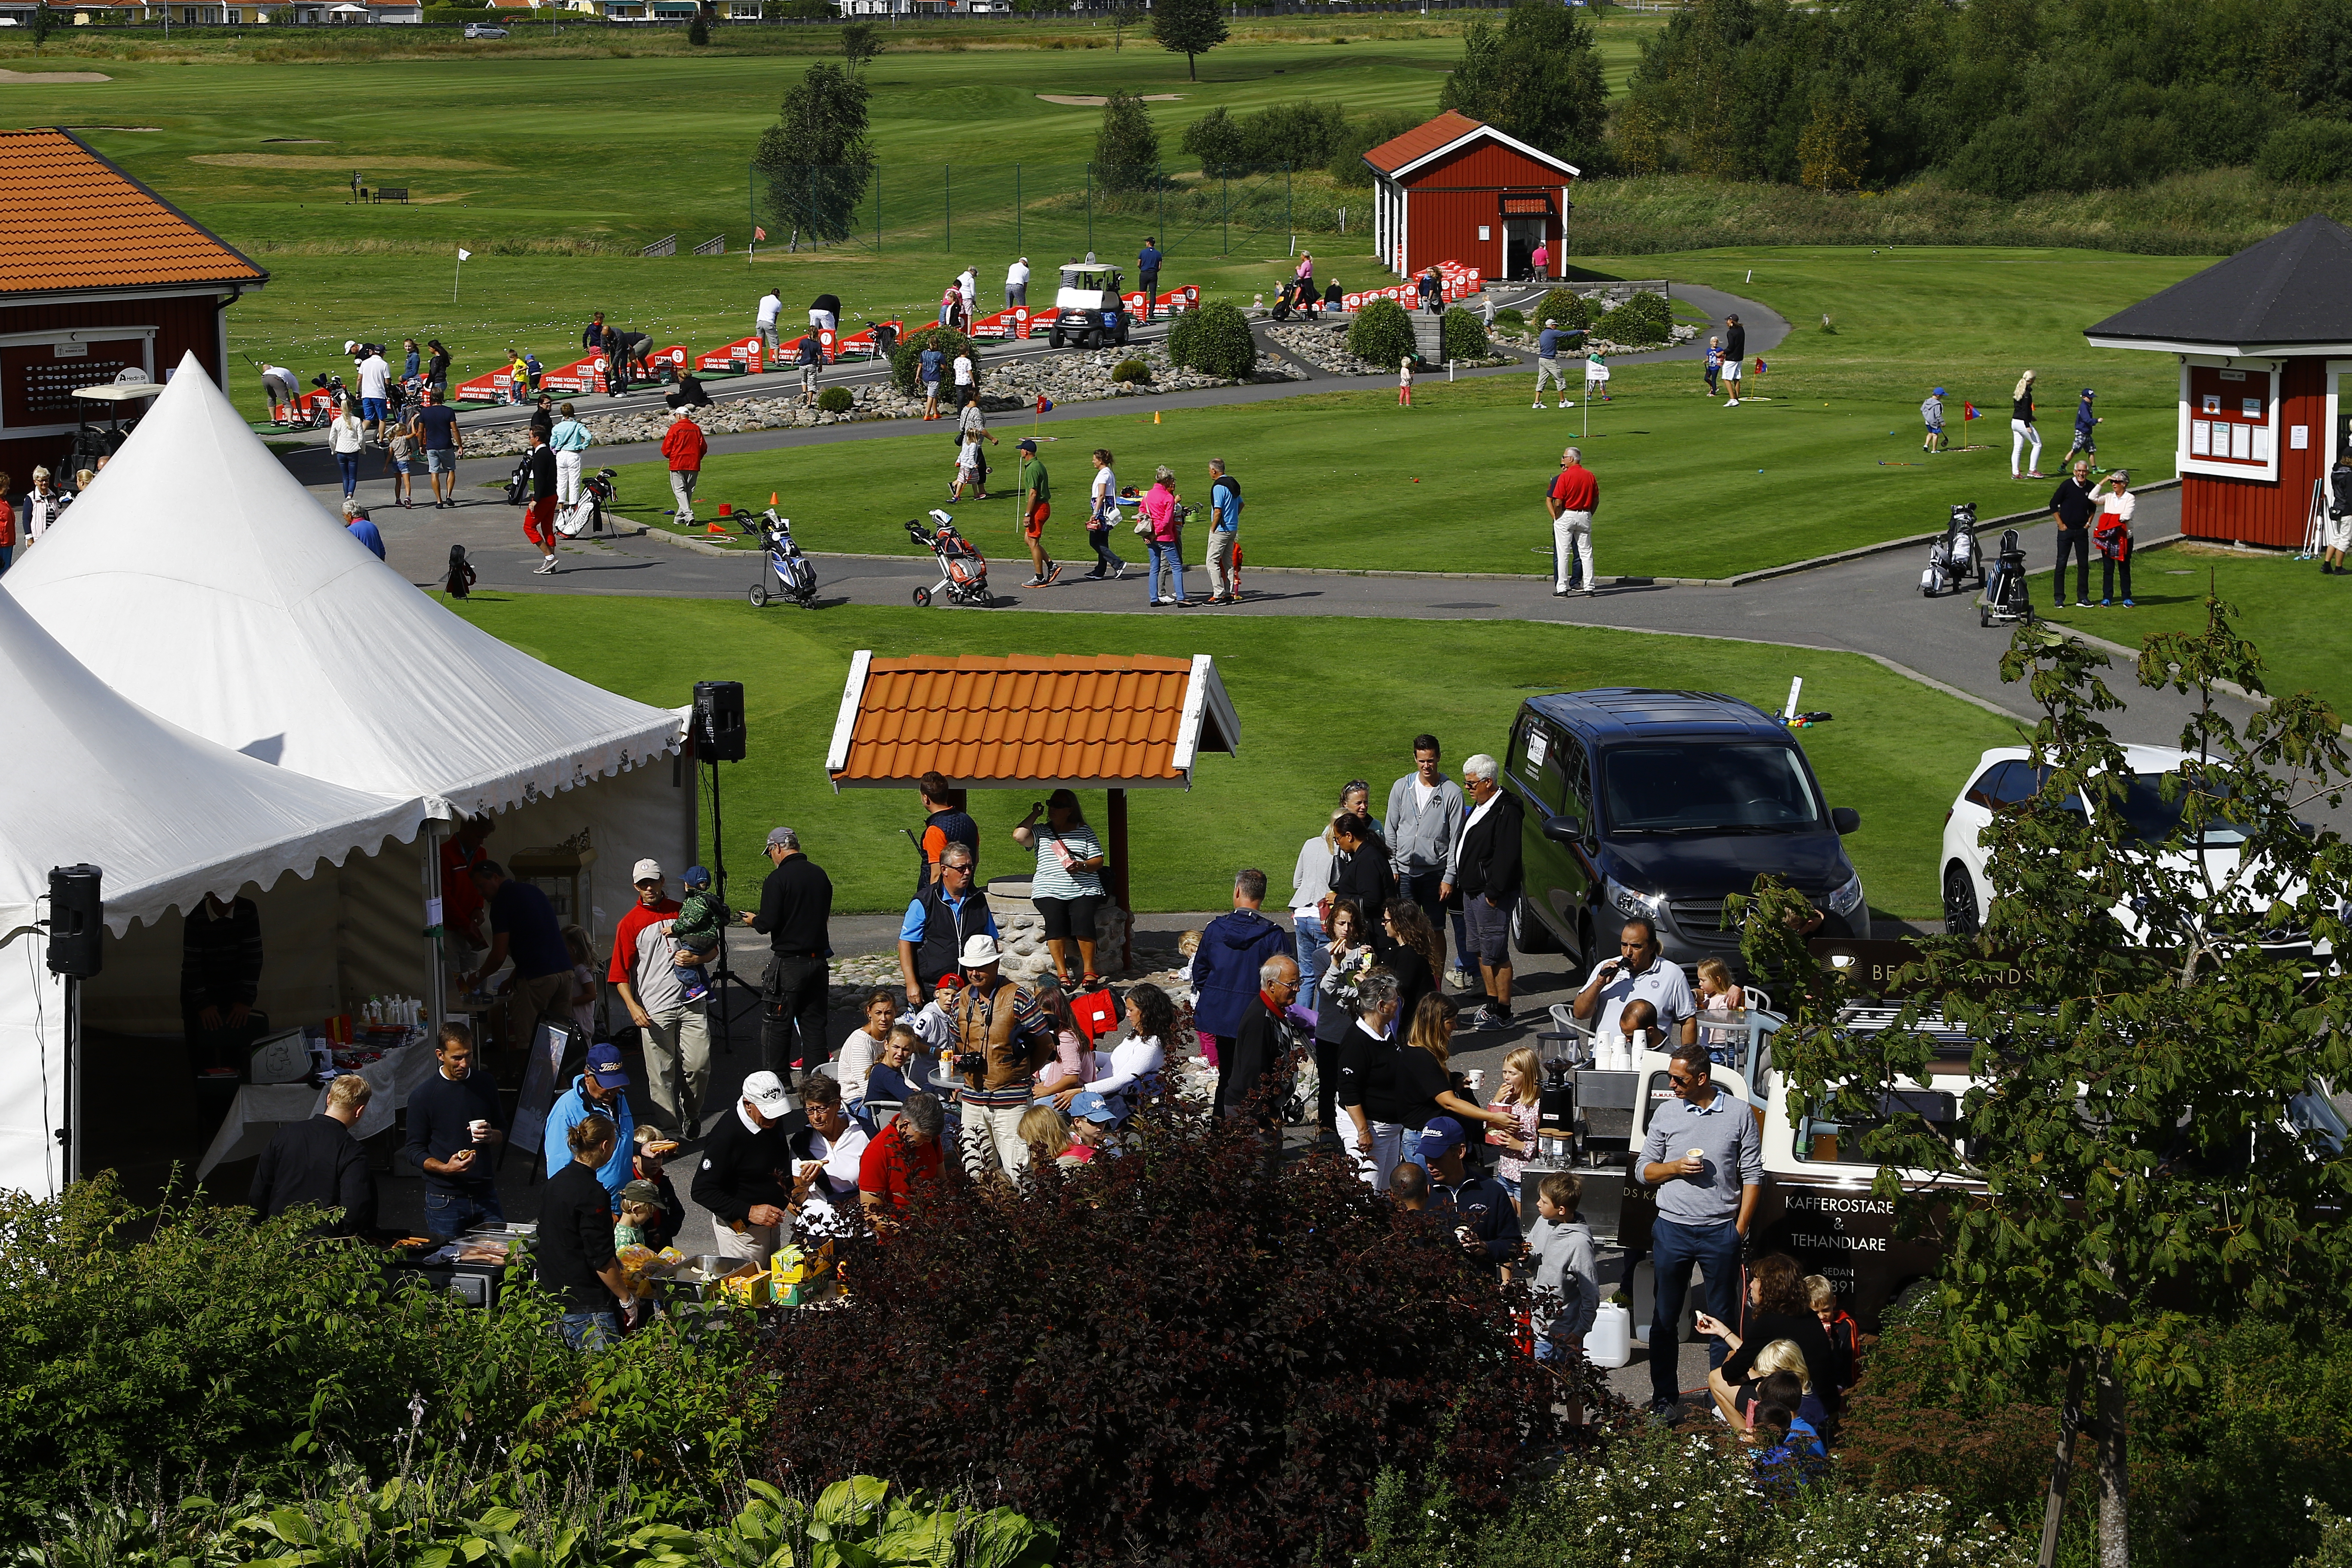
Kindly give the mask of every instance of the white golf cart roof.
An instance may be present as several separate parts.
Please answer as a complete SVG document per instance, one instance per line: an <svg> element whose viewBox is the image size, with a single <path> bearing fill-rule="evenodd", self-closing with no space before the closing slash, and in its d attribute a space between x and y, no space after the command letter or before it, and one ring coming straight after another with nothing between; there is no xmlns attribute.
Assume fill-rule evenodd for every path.
<svg viewBox="0 0 2352 1568"><path fill-rule="evenodd" d="M73 396L94 401L122 403L160 395L163 388L162 384L149 380L144 372L132 367L124 370L114 383L74 389Z"/></svg>

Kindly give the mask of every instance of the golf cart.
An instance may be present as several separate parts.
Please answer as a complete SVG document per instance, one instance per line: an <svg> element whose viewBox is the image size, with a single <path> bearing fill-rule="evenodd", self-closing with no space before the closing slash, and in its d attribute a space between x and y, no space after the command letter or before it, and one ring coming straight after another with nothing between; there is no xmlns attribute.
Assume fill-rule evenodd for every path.
<svg viewBox="0 0 2352 1568"><path fill-rule="evenodd" d="M1061 349L1073 341L1081 348L1098 348L1109 343L1127 345L1129 327L1121 293L1122 275L1116 267L1088 263L1065 265L1061 269L1055 313L1047 334L1052 347Z"/></svg>
<svg viewBox="0 0 2352 1568"><path fill-rule="evenodd" d="M102 429L92 423L100 412L93 408L80 414L66 470L68 476L97 468L101 458L109 458L120 449L144 410L145 401L161 394L162 384L152 382L143 369L135 366L123 368L111 383L73 389L73 396L103 406L109 423Z"/></svg>

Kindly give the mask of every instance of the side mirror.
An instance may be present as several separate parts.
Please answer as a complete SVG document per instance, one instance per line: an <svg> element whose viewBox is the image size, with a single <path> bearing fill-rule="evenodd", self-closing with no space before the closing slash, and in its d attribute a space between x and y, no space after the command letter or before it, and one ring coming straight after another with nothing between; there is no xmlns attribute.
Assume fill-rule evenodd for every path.
<svg viewBox="0 0 2352 1568"><path fill-rule="evenodd" d="M1844 807L1832 808L1831 816L1832 826L1839 836L1846 836L1857 831L1861 824L1861 817L1855 809Z"/></svg>
<svg viewBox="0 0 2352 1568"><path fill-rule="evenodd" d="M1574 844L1581 836L1580 821L1570 816L1562 815L1549 817L1544 823L1542 833L1547 839L1562 844Z"/></svg>

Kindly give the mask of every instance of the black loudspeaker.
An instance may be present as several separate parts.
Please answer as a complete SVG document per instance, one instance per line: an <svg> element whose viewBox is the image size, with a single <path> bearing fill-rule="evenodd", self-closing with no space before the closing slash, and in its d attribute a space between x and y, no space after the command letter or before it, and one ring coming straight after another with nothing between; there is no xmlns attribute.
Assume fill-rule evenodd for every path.
<svg viewBox="0 0 2352 1568"><path fill-rule="evenodd" d="M53 974L84 980L97 976L101 971L103 925L100 868L83 864L53 868L49 875L50 913L47 965Z"/></svg>
<svg viewBox="0 0 2352 1568"><path fill-rule="evenodd" d="M740 761L746 757L747 740L742 684L731 681L707 681L695 683L693 738L698 760L706 762Z"/></svg>

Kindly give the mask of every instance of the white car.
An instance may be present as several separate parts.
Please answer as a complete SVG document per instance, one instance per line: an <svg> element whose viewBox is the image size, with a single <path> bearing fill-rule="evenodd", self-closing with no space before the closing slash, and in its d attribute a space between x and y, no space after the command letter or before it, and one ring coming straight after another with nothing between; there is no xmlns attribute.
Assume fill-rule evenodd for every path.
<svg viewBox="0 0 2352 1568"><path fill-rule="evenodd" d="M2031 798L2040 787L2040 775L2023 747L1984 751L1971 777L1948 812L1942 837L1942 900L1947 931L1963 935L1979 931L1989 915L1992 889L1988 872L1989 847L1981 840L1996 814ZM2163 799L2162 780L2195 758L2179 749L2127 745L2120 748L2133 774L2121 808L2137 839L2161 842L2179 828L2184 801ZM2237 870L2243 830L2223 823L2209 823L2203 856L2216 887ZM2264 946L2302 947L2309 944L2306 932L2266 932ZM2119 907L2116 912L2128 930L2137 931L2139 922L2131 911ZM2167 855L2166 863L2183 869L2192 864L2186 852ZM2280 896L2292 899L2305 890L2300 879L2290 882ZM2250 902L2255 896L2249 882L2244 894Z"/></svg>
<svg viewBox="0 0 2352 1568"><path fill-rule="evenodd" d="M469 23L465 26L463 36L470 39L501 39L509 37L508 29L499 26Z"/></svg>

